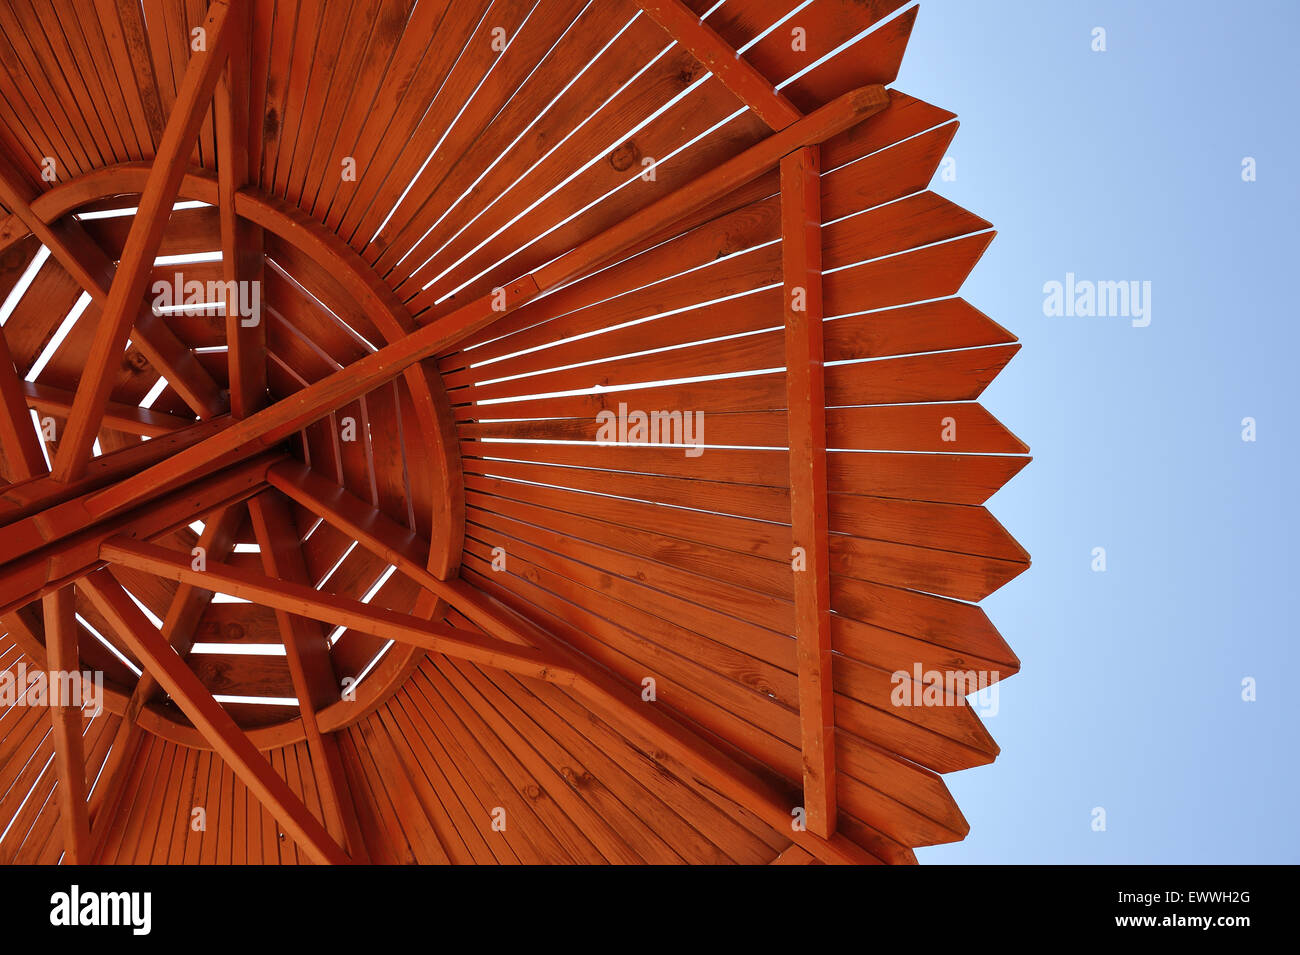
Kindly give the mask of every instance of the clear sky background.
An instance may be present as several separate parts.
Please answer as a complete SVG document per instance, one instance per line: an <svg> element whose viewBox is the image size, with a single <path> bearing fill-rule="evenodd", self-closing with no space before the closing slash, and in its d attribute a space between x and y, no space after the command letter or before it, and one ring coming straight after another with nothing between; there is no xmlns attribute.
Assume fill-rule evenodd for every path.
<svg viewBox="0 0 1300 955"><path fill-rule="evenodd" d="M1024 349L985 394L984 404L1031 447L1036 460L990 502L994 513L1033 555L1033 567L982 604L1022 660L1022 672L1001 685L998 714L985 720L1003 750L994 764L945 777L973 828L964 843L919 850L922 863L1177 863L1300 862L1297 774L1296 472L1298 156L1300 2L1098 2L1094 0L924 0L897 87L957 113L963 123L950 152L958 178L933 188L994 223L1000 233L962 290L967 299L1022 338ZM1151 281L1151 325L1139 329L1123 318L1044 317L1042 285L1069 272L1082 279ZM1242 182L1242 158L1256 158L1258 181ZM1091 571L1093 547L1106 548L1107 572ZM1241 420L1258 421L1258 441L1243 443ZM1096 26L1107 29L1107 52L1090 50ZM1106 832L1092 831L1093 807L1106 809ZM1244 677L1257 680L1257 701L1242 701Z"/></svg>

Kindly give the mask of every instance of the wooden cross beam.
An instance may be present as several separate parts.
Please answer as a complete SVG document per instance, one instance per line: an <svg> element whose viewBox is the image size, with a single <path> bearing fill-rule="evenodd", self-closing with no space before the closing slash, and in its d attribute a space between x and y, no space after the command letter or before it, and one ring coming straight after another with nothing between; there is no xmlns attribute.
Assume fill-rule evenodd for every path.
<svg viewBox="0 0 1300 955"><path fill-rule="evenodd" d="M823 141L883 109L889 103L887 92L877 84L847 93L596 236L503 289L503 296L490 294L446 314L410 334L297 391L291 397L255 413L210 438L142 472L136 479L101 492L89 502L96 514L105 515L124 508L166 486L202 475L232 460L251 455L286 438L336 408L395 378L410 366L441 351L541 293L600 265L629 247L777 165L782 157L801 147Z"/></svg>
<svg viewBox="0 0 1300 955"><path fill-rule="evenodd" d="M84 753L82 742L82 713L80 707L64 699L56 699L68 685L68 676L79 679L80 667L73 587L67 586L45 597L43 601L49 674L48 691L57 776L58 804L64 839L65 859L71 864L88 864L91 860L91 849Z"/></svg>
<svg viewBox="0 0 1300 955"><path fill-rule="evenodd" d="M826 838L835 831L836 820L835 730L830 623L830 565L829 561L821 251L820 154L818 147L805 147L784 158L780 166L789 459L794 571L795 633L797 648L800 727L806 819L808 829Z"/></svg>
<svg viewBox="0 0 1300 955"><path fill-rule="evenodd" d="M340 685L333 666L327 635L318 622L278 609L276 614L296 695L300 705L301 717L328 829L333 837L348 849L349 854L360 861L365 855L364 842L336 738L321 732L317 719L317 711L340 698ZM265 569L272 576L303 587L310 587L310 580L300 544L300 536L283 498L273 493L264 493L249 500L249 511Z"/></svg>
<svg viewBox="0 0 1300 955"><path fill-rule="evenodd" d="M218 432L225 423L224 418L214 418L158 438L112 451L95 458L84 477L69 483L63 483L44 473L44 460L40 475L13 484L0 491L0 524L6 532L0 536L0 564L22 555L42 542L56 541L64 531L56 529L60 519L53 510L60 505L99 490L115 481L121 481L191 444ZM91 513L81 512L69 527L73 529L85 528ZM39 525L40 533L30 537Z"/></svg>
<svg viewBox="0 0 1300 955"><path fill-rule="evenodd" d="M285 458L279 454L269 454L249 461L189 486L177 489L117 518L83 528L79 533L61 536L56 542L31 548L23 557L7 562L0 570L0 614L7 614L89 573L101 563L100 546L108 538L123 535L151 539L187 524L198 514L241 501L263 489L266 469Z"/></svg>
<svg viewBox="0 0 1300 955"><path fill-rule="evenodd" d="M110 287L114 277L114 267L109 257L77 221L69 217L49 224L33 210L34 193L17 178L16 170L0 165L0 198L50 251L54 258L91 297L94 305L78 319L91 324L100 317L95 312L107 305ZM134 340L143 355L200 417L210 417L224 412L226 404L219 385L189 349L144 302L142 289L141 298L134 302Z"/></svg>
<svg viewBox="0 0 1300 955"><path fill-rule="evenodd" d="M104 847L128 777L128 771L142 735L138 721L141 711L161 690L158 682L147 669L139 679L129 699L90 804L93 844L92 859L97 860ZM163 621L162 635L183 659L189 653L200 617L213 596L211 591L182 583L175 592ZM197 545L215 560L223 560L232 552L244 509L236 504L207 517Z"/></svg>
<svg viewBox="0 0 1300 955"><path fill-rule="evenodd" d="M491 636L503 641L539 647L576 675L572 689L598 711L613 718L613 724L643 736L681 761L710 786L756 814L777 831L789 831L794 802L781 788L755 775L661 710L642 704L638 687L624 684L538 627L527 626L511 612L462 579L443 580L428 572L421 560L429 546L385 514L303 465L286 463L268 470L268 482L292 499L354 539L448 603ZM823 837L809 830L792 834L795 842L825 862L860 864L878 860L839 833Z"/></svg>
<svg viewBox="0 0 1300 955"><path fill-rule="evenodd" d="M194 425L193 419L119 402L109 401L105 407L103 426L129 434L152 438L176 433ZM20 387L28 408L65 418L70 413L75 396L74 392L43 383L22 381ZM0 366L0 376L4 372Z"/></svg>
<svg viewBox="0 0 1300 955"><path fill-rule="evenodd" d="M637 0L638 6L675 40L688 50L730 91L774 130L783 129L798 120L802 114L773 84L680 0Z"/></svg>
<svg viewBox="0 0 1300 955"><path fill-rule="evenodd" d="M203 25L204 49L193 53L165 129L102 312L84 374L54 462L53 473L58 480L69 481L81 476L86 470L114 380L115 363L120 357L146 289L147 282L199 129L204 120L236 28L227 0L213 0ZM236 0L243 7L247 0Z"/></svg>
<svg viewBox="0 0 1300 955"><path fill-rule="evenodd" d="M189 555L178 554L161 547L117 536L100 544L100 559L180 582L208 588L294 614L356 630L494 668L562 685L572 685L573 675L550 654L490 638L405 614L378 608L356 600L316 590L311 586L249 572L210 560L203 570L194 570Z"/></svg>
<svg viewBox="0 0 1300 955"><path fill-rule="evenodd" d="M273 815L298 845L320 864L340 864L352 861L278 774L157 629L152 626L119 583L107 570L98 570L85 578L82 588L119 637L136 655L223 759Z"/></svg>
<svg viewBox="0 0 1300 955"><path fill-rule="evenodd" d="M251 303L251 290L260 287L265 269L262 228L236 214L235 195L249 183L249 110L251 22L251 4L242 3L231 12L237 38L231 43L227 67L213 102L216 128L219 215L224 286L227 353L229 369L231 414L238 420L264 405L267 397L266 328L260 314L244 316L240 305Z"/></svg>

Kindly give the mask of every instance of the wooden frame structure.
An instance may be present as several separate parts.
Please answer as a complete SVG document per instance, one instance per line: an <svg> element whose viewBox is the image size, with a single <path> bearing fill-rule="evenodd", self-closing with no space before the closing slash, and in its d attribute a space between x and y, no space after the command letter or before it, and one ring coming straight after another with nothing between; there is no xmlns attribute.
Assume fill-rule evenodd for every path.
<svg viewBox="0 0 1300 955"><path fill-rule="evenodd" d="M0 2L0 455L0 674L96 672L104 682L93 716L60 701L44 717L20 692L0 716L0 862L911 862L915 846L961 838L967 829L939 774L992 760L998 749L960 692L940 687L936 705L898 706L897 688L921 690L919 673L980 673L980 688L1016 672L1019 663L974 603L1025 569L1029 559L982 505L1027 462L1027 449L974 401L1017 350L1013 337L955 295L991 237L989 224L925 189L956 128L952 115L890 88L918 8L904 1L492 0L301 5L275 0L104 0L85 10ZM619 442L598 437L605 415L620 421ZM636 437L635 414L664 430Z"/></svg>

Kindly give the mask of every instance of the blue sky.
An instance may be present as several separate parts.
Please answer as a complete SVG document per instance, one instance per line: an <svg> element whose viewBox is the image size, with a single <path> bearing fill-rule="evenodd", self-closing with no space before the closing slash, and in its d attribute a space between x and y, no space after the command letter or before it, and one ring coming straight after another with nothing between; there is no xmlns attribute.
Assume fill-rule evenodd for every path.
<svg viewBox="0 0 1300 955"><path fill-rule="evenodd" d="M985 394L984 404L1033 448L1035 462L990 501L993 512L1033 555L1034 567L982 604L1022 659L1023 671L1001 686L998 713L986 722L1004 751L994 764L945 777L973 827L964 843L919 850L922 863L1223 863L1300 861L1293 677L1300 671L1296 634L1295 354L1300 343L1293 294L1298 213L1295 51L1300 3L1063 2L924 0L897 87L956 112L963 123L950 152L958 177L933 188L994 223L1000 234L962 290L967 299L1022 338L1024 349ZM1045 317L1043 285L1069 272L1081 279L1151 281L1151 324L1137 329L1125 318ZM1093 547L1106 548L1107 571L1091 570ZM1242 181L1242 158L1256 159L1257 182ZM1257 441L1240 439L1246 416L1257 419ZM1106 29L1107 51L1092 52L1092 30ZM1246 676L1257 681L1256 702L1241 700ZM1106 810L1106 830L1092 831L1093 807Z"/></svg>

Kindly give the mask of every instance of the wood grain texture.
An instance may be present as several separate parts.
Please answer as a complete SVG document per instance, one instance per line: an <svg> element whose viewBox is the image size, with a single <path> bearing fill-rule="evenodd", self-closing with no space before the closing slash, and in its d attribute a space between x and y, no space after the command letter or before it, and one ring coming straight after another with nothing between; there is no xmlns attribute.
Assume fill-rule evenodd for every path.
<svg viewBox="0 0 1300 955"><path fill-rule="evenodd" d="M992 224L929 189L958 129L954 114L893 88L918 9L906 0L469 0L16 2L0 9L0 296L13 299L0 342L0 675L76 663L104 674L103 711L80 720L22 705L0 709L0 861L205 864L410 863L726 864L915 863L914 847L963 838L969 828L941 775L994 761L999 748L958 685L941 687L937 706L898 703L920 669L996 683L1021 665L977 602L1020 576L1030 559L986 505L1028 463L1028 447L979 403L1020 345L960 290L994 236ZM187 307L150 309L156 283L199 289ZM601 431L602 424L643 414L666 432ZM262 308L255 326L240 312L255 287Z"/></svg>

